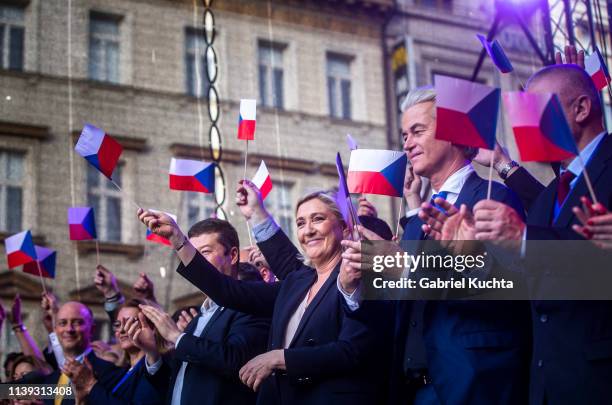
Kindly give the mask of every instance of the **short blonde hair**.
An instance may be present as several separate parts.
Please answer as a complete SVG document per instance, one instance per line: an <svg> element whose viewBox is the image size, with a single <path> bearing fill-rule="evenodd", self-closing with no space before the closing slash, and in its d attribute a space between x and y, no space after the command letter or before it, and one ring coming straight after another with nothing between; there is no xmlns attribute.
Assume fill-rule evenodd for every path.
<svg viewBox="0 0 612 405"><path fill-rule="evenodd" d="M324 203L333 213L336 217L341 223L344 229L346 225L344 218L338 206L336 201L337 191L333 190L316 190L318 191L311 192L305 195L299 199L296 205L296 214L300 206L306 202L315 199L317 199Z"/></svg>

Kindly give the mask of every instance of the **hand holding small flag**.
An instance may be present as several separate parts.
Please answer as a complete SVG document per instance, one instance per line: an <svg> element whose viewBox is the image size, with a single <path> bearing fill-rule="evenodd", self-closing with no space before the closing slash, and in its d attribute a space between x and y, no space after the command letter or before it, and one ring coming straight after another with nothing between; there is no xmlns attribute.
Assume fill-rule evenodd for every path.
<svg viewBox="0 0 612 405"><path fill-rule="evenodd" d="M145 224L150 231L155 234L171 241L173 246L176 247L174 240L179 244L183 242L184 235L174 220L171 216L163 212L139 209L137 213L140 221Z"/></svg>
<svg viewBox="0 0 612 405"><path fill-rule="evenodd" d="M261 192L255 184L248 180L240 180L236 192L236 204L247 221L252 220L253 224L259 224L265 221L270 215L266 210L263 203Z"/></svg>

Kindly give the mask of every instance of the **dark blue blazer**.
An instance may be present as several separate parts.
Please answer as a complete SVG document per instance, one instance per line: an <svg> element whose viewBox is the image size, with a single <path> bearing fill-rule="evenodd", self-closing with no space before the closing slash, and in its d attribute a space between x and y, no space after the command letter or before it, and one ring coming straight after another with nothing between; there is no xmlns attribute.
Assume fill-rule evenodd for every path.
<svg viewBox="0 0 612 405"><path fill-rule="evenodd" d="M392 398L395 403L404 403L408 400L399 388L406 357L406 342L411 328L418 328L418 322L423 322L422 329L427 369L440 403L445 404L524 404L527 400L530 345L529 302L493 301L465 301L426 301L422 320L411 319L412 305L421 305L416 301L397 301L396 308L394 371ZM488 182L473 172L462 188L455 205L465 204L471 209L479 201L487 198ZM491 198L508 204L523 216L523 208L516 194L501 184L493 182ZM422 222L416 215L408 221L403 239L420 240L424 238L421 229Z"/></svg>
<svg viewBox="0 0 612 405"><path fill-rule="evenodd" d="M533 301L532 306L533 334L533 356L530 389L530 403L535 404L602 404L611 402L610 385L612 378L612 301ZM553 219L557 184L557 178L543 191L533 204L527 219L527 240L548 240L581 239L570 227L578 221L571 211L572 207L580 205L579 197L588 195L585 179L581 176L567 198L556 220ZM608 208L612 208L612 137L607 135L599 144L587 165L587 169L599 201ZM561 251L543 255L537 248L527 244L527 259L541 257L538 268L549 266L554 272L556 260L567 260Z"/></svg>
<svg viewBox="0 0 612 405"><path fill-rule="evenodd" d="M112 363L106 361L99 358L91 351L87 356L87 357L93 369L94 373L99 385L105 389L110 390L117 384L125 372L125 369L117 367ZM57 384L61 373L59 370L55 370L50 374L44 377L42 381L35 383L46 384ZM76 403L74 399L65 398L62 402L62 405L72 405ZM54 399L45 399L44 403L48 405L54 405Z"/></svg>
<svg viewBox="0 0 612 405"><path fill-rule="evenodd" d="M185 329L185 334L181 339L176 349L163 357L163 367L153 376L149 376L155 387L167 387L167 403L170 404L176 379L183 361L188 362L184 378L181 397L181 404L190 404L194 403L215 405L236 404L254 404L257 396L241 382L238 376L240 368L250 359L264 352L270 325L268 317L254 316L226 308L219 308L213 315L198 338L193 335L199 317L194 318ZM191 265L186 268L181 266L178 271L184 275L196 271ZM215 300L219 305L223 304Z"/></svg>
<svg viewBox="0 0 612 405"><path fill-rule="evenodd" d="M376 332L368 330L361 322L346 318L342 305L343 299L336 287L337 267L308 306L288 349L284 349L286 370L278 370L262 383L258 399L259 404L342 404L353 405L378 403L381 398L381 386L385 371L383 367L375 367L379 341ZM268 342L268 350L282 349L286 327L291 316L316 280L316 271L299 261L297 250L280 229L273 237L266 241L258 244L274 272L281 281L276 283L237 281L220 273L198 253L187 267L180 267L179 272L221 306L264 316L272 316L272 325Z"/></svg>
<svg viewBox="0 0 612 405"><path fill-rule="evenodd" d="M168 387L167 385L162 385L154 386L146 376L146 369L143 358L134 368L131 374L126 368L122 378L115 386L109 389L98 383L95 384L86 399L88 405L100 405L119 404L126 405L130 404L139 405L163 405Z"/></svg>

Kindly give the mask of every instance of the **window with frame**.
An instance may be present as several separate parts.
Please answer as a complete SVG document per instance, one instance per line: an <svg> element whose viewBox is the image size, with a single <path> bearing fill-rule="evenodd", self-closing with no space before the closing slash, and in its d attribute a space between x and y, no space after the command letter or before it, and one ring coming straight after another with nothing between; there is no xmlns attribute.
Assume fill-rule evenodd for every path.
<svg viewBox="0 0 612 405"><path fill-rule="evenodd" d="M183 199L184 203L183 213L184 219L179 218L179 222L183 221L183 225L185 229L188 229L197 222L205 219L214 217L216 205L215 203L214 194L201 193L197 192L183 192L184 194Z"/></svg>
<svg viewBox="0 0 612 405"><path fill-rule="evenodd" d="M24 19L24 9L20 7L3 5L0 5L0 67L4 69L18 70L22 72L24 63L24 38L25 34Z"/></svg>
<svg viewBox="0 0 612 405"><path fill-rule="evenodd" d="M122 242L122 237L121 220L122 194L116 186L89 163L87 166L87 204L94 208L98 240L114 242ZM112 176L113 180L121 187L122 178L122 164L116 166Z"/></svg>
<svg viewBox="0 0 612 405"><path fill-rule="evenodd" d="M283 77L284 73L283 68L283 51L285 46L281 44L264 41L259 41L258 48L259 83L260 105L283 109L284 106L283 95Z"/></svg>
<svg viewBox="0 0 612 405"><path fill-rule="evenodd" d="M89 40L89 78L94 80L113 83L119 83L120 77L120 17L96 12L90 12Z"/></svg>
<svg viewBox="0 0 612 405"><path fill-rule="evenodd" d="M344 119L351 119L351 72L350 68L352 57L343 55L328 53L326 70L327 76L327 83L329 107L329 113L332 117Z"/></svg>
<svg viewBox="0 0 612 405"><path fill-rule="evenodd" d="M208 75L208 70L207 51L206 53L207 46L204 39L202 30L191 28L186 28L185 56L186 78L186 86L187 94L196 97L202 97L205 95L210 83Z"/></svg>
<svg viewBox="0 0 612 405"><path fill-rule="evenodd" d="M23 199L24 192L23 187L25 165L25 154L21 152L0 150L0 230L10 233L16 233L22 231Z"/></svg>
<svg viewBox="0 0 612 405"><path fill-rule="evenodd" d="M264 202L265 207L274 217L278 224L289 238L294 238L293 229L293 221L294 217L292 203L292 193L293 185L288 183L275 182L271 190L269 195Z"/></svg>

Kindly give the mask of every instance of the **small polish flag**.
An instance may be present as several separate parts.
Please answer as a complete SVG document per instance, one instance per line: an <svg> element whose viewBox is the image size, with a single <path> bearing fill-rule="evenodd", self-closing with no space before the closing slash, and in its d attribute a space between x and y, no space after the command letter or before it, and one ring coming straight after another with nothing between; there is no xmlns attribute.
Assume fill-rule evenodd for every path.
<svg viewBox="0 0 612 405"><path fill-rule="evenodd" d="M255 129L256 125L256 99L241 99L240 104L239 124L238 129L238 139L243 140L254 140Z"/></svg>
<svg viewBox="0 0 612 405"><path fill-rule="evenodd" d="M37 256L31 233L29 229L6 238L5 241L5 247L9 269L25 264L36 261L37 260Z"/></svg>
<svg viewBox="0 0 612 405"><path fill-rule="evenodd" d="M207 193L214 193L214 164L200 161L172 158L169 173L169 185L170 189L174 190L191 191Z"/></svg>
<svg viewBox="0 0 612 405"><path fill-rule="evenodd" d="M607 86L611 79L610 75L603 57L600 52L598 48L595 48L595 51L586 58L585 59L585 69L592 79L597 89L600 90Z"/></svg>
<svg viewBox="0 0 612 405"><path fill-rule="evenodd" d="M146 239L150 241L168 246L171 246L171 242L169 240L154 233L149 229L147 227L146 234ZM177 216L170 213L152 209L149 209L149 211L159 213L163 212L164 213L172 218L175 222L176 224L177 220Z"/></svg>
<svg viewBox="0 0 612 405"><path fill-rule="evenodd" d="M258 187L260 191L262 196L262 200L266 198L272 188L272 182L271 177L267 168L264 161L262 160L260 165L254 177L253 176L252 182Z"/></svg>

